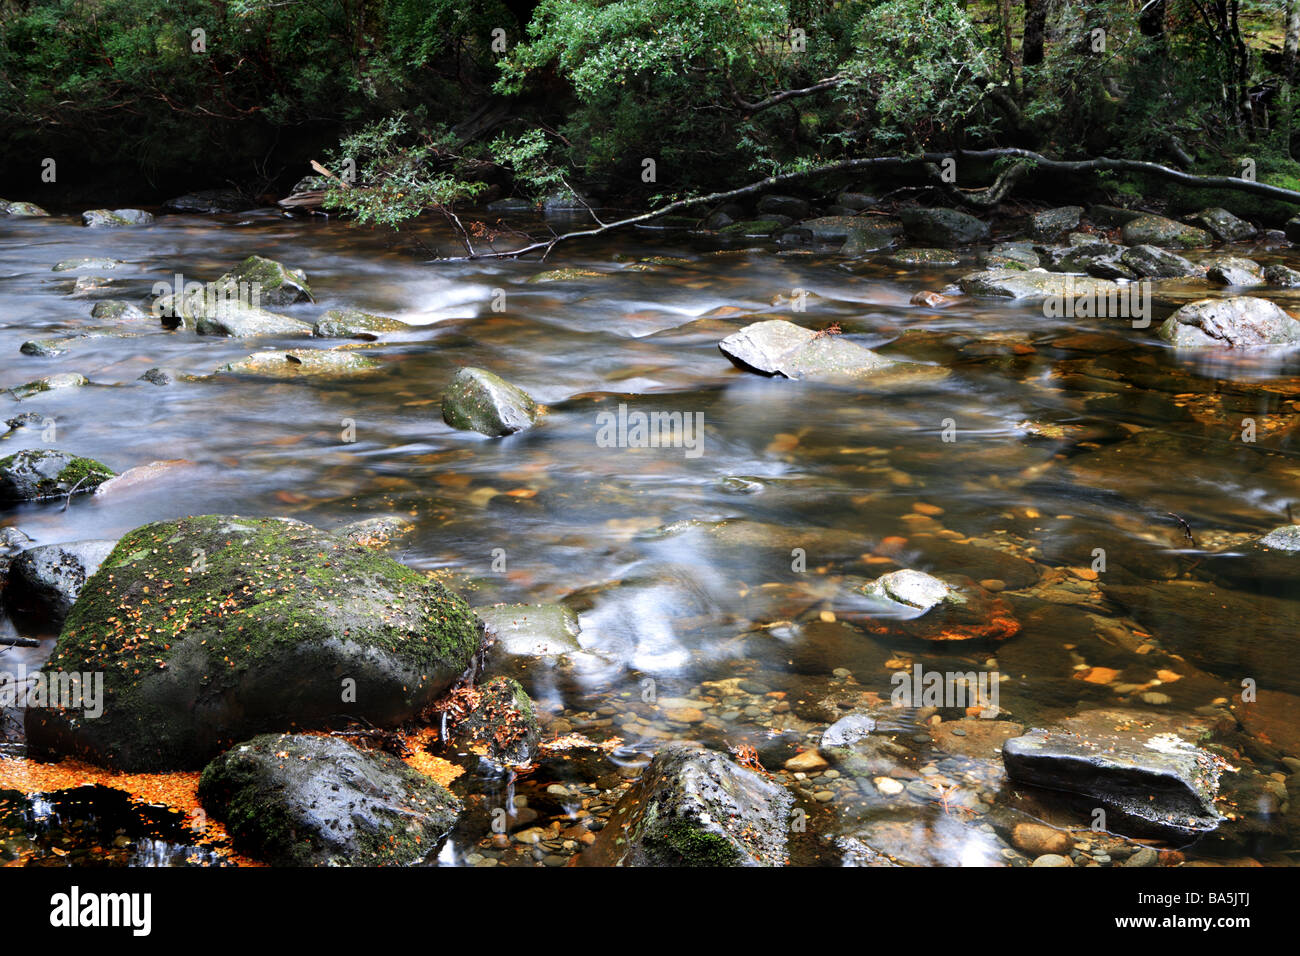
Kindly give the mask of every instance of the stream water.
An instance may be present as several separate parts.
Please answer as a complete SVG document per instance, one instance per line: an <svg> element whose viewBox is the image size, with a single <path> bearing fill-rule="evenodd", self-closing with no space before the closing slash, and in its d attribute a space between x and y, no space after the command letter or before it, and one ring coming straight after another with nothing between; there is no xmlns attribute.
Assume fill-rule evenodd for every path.
<svg viewBox="0 0 1300 956"><path fill-rule="evenodd" d="M1040 306L962 297L940 310L909 304L919 290L940 290L976 265L912 272L823 253L713 244L646 230L558 247L547 261L431 262L388 237L341 223L254 214L205 218L161 216L153 227L91 230L71 218L7 220L0 229L0 386L14 386L57 372L81 372L92 384L0 403L55 420L55 441L24 427L0 440L0 455L50 444L124 469L164 458L193 462L131 492L10 508L0 518L42 543L116 537L143 523L189 514L288 515L327 529L366 516L397 513L415 522L393 555L413 568L436 569L473 604L565 602L579 614L584 655L565 664L489 653L488 671L520 677L552 730L621 742L583 758L553 756L521 778L457 782L528 811L545 845L490 838L483 814L469 816L438 858L445 863L561 861L577 807L599 810L663 739L701 740L724 749L749 744L775 770L830 722L813 704L850 686L889 698L893 673L916 662L943 671L997 671L1002 712L1025 726L1048 726L1086 707L1150 708L1191 716L1237 694L1243 676L1275 688L1288 740L1259 730L1269 745L1297 757L1297 596L1238 581L1236 628L1186 614L1172 589L1206 578L1199 559L1284 524L1300 494L1300 365L1293 356L1215 362L1174 353L1153 335L1171 302L1205 292L1199 285L1165 286L1150 329L1101 318L1046 318ZM210 373L260 348L336 346L314 339L241 340L166 330L150 321L119 324L130 336L83 338L54 358L20 354L23 342L84 331L96 299L146 300L155 282L210 281L253 252L306 271L317 301L277 310L312 321L327 308L358 308L407 321L411 331L356 346L384 366L375 375L282 381ZM856 627L846 584L901 566L970 578L1007 602L1021 629L1001 646L975 641L934 649ZM950 369L946 378L882 389L766 378L733 368L716 343L757 316L828 328L887 355ZM450 376L465 365L489 368L548 407L540 426L499 441L445 426L438 403ZM923 795L896 826L924 829L922 863L997 862L1002 843ZM693 449L603 447L598 413L625 409L703 415L702 445ZM926 715L898 713L898 739L918 750L899 779L939 777L960 785L976 815L1000 803L986 764L939 761L921 743ZM106 286L70 295L76 272L52 273L55 263L88 255L125 260ZM848 800L832 777L805 783L814 820L842 820ZM0 669L37 668L54 642L47 633L38 647L5 650ZM1102 590L1109 579L1156 597L1139 611ZM1298 265L1281 242L1242 247L1237 254ZM834 861L811 838L794 862ZM165 387L138 380L153 366L179 376ZM115 862L173 862L157 847ZM556 268L574 271L548 281L529 280ZM1242 441L1245 418L1254 420L1256 441Z"/></svg>

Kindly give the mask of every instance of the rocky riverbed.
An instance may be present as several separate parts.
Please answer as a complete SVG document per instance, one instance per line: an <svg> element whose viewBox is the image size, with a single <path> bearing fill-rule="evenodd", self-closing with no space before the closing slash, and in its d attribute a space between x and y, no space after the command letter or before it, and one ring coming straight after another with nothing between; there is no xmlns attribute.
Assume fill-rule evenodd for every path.
<svg viewBox="0 0 1300 956"><path fill-rule="evenodd" d="M219 865L1052 866L1291 865L1300 846L1300 689L1296 415L1300 408L1300 224L1276 231L1216 207L1168 216L1099 204L985 218L847 191L832 197L777 196L557 249L546 262L494 259L430 262L390 239L339 222L172 202L167 210L100 209L54 216L29 203L0 203L1 427L0 859L21 864ZM482 211L536 229L531 210ZM453 255L452 236L427 241Z"/></svg>

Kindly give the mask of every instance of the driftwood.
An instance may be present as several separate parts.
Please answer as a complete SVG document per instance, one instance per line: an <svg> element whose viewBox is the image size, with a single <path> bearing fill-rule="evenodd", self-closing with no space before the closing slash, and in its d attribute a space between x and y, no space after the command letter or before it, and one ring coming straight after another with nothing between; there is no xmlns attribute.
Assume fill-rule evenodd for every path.
<svg viewBox="0 0 1300 956"><path fill-rule="evenodd" d="M543 259L560 242L597 235L642 224L669 214L701 205L713 205L809 178L858 171L896 168L920 164L936 177L939 163L948 159L986 161L1009 159L1015 162L1001 172L993 185L984 190L963 190L939 180L946 193L966 205L987 208L999 202L1024 175L1035 169L1073 173L1117 171L1142 173L1191 187L1230 189L1300 206L1300 192L1247 179L1228 176L1199 176L1153 162L1105 157L1085 160L1055 160L1030 150L1010 147L952 152L928 152L915 155L849 159L803 170L768 177L738 188L685 198L647 212L606 223L596 219L597 226L559 234L506 251L475 251L466 234L461 236L469 254L458 260L519 257L540 252Z"/></svg>

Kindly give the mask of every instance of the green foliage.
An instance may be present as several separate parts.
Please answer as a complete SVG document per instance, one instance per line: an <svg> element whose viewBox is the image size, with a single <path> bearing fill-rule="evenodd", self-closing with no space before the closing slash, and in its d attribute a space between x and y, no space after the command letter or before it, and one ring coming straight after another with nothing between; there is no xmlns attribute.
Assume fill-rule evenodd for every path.
<svg viewBox="0 0 1300 956"><path fill-rule="evenodd" d="M482 182L472 183L459 180L448 170L447 153L433 135L412 133L406 114L399 114L367 126L343 140L336 155L330 160L339 169L355 164L357 181L349 186L331 179L324 201L325 207L350 212L360 224L372 223L398 228L401 223L416 217L429 208L451 207L457 202L471 199L487 187Z"/></svg>

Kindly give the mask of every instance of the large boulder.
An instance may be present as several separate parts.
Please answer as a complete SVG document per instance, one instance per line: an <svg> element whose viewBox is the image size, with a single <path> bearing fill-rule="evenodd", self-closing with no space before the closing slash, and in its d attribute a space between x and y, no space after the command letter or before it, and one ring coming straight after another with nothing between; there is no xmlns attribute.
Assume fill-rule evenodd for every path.
<svg viewBox="0 0 1300 956"><path fill-rule="evenodd" d="M760 216L782 216L797 220L807 216L810 208L809 203L802 198L785 195L769 194L762 197L757 204L756 208Z"/></svg>
<svg viewBox="0 0 1300 956"><path fill-rule="evenodd" d="M989 225L971 215L951 208L933 208L907 207L899 212L907 237L917 242L943 246L963 245L985 240L989 234Z"/></svg>
<svg viewBox="0 0 1300 956"><path fill-rule="evenodd" d="M659 750L638 781L617 804L607 825L599 834L582 862L595 865L727 867L784 865L794 799L785 789L752 770L744 769L717 752L695 745L673 744Z"/></svg>
<svg viewBox="0 0 1300 956"><path fill-rule="evenodd" d="M750 324L721 340L718 347L737 367L767 375L779 375L787 378L834 382L871 381L875 383L914 383L941 377L944 369L889 359L838 334L819 334L784 320L774 319Z"/></svg>
<svg viewBox="0 0 1300 956"><path fill-rule="evenodd" d="M290 269L278 261L251 254L231 271L218 278L213 284L219 291L232 292L241 285L258 290L260 303L273 306L281 306L303 301L312 301L313 297L304 272L299 269Z"/></svg>
<svg viewBox="0 0 1300 956"><path fill-rule="evenodd" d="M10 567L4 594L6 604L11 612L42 624L61 624L86 583L115 546L115 540L98 539L40 546L25 550L15 557Z"/></svg>
<svg viewBox="0 0 1300 956"><path fill-rule="evenodd" d="M459 370L452 379L443 398L442 408L444 421L455 429L472 430L493 437L506 436L523 430L534 424L539 413L539 407L529 394L486 370L474 367L466 367Z"/></svg>
<svg viewBox="0 0 1300 956"><path fill-rule="evenodd" d="M1197 247L1210 245L1212 240L1211 235L1205 230L1154 214L1143 214L1123 224L1121 231L1123 242L1127 245L1137 245L1148 244L1164 247L1171 246L1185 248Z"/></svg>
<svg viewBox="0 0 1300 956"><path fill-rule="evenodd" d="M102 209L90 210L82 213L83 225L89 227L116 227L138 225L148 225L154 222L153 214L137 209L128 209Z"/></svg>
<svg viewBox="0 0 1300 956"><path fill-rule="evenodd" d="M47 667L52 670L105 673L104 715L92 721L69 709L28 709L26 723L29 746L41 752L85 754L97 763L137 770L197 768L233 742L264 732L328 727L356 719L375 726L391 726L414 718L453 685L468 669L481 643L481 627L463 600L427 577L388 558L297 521L208 515L148 524L125 535L85 586L67 619Z"/></svg>
<svg viewBox="0 0 1300 956"><path fill-rule="evenodd" d="M336 737L270 734L256 737L230 749L207 765L200 778L198 796L205 810L224 823L236 850L276 866L354 866L405 865L421 861L434 851L455 823L462 806L447 790L396 758L380 752L364 752Z"/></svg>
<svg viewBox="0 0 1300 956"><path fill-rule="evenodd" d="M90 492L100 483L114 476L115 472L100 462L53 449L28 449L0 460L0 502L28 501Z"/></svg>
<svg viewBox="0 0 1300 956"><path fill-rule="evenodd" d="M1256 297L1238 296L1228 298L1199 300L1178 308L1159 328L1159 337L1179 348L1213 348L1246 349L1300 344L1300 323L1271 301Z"/></svg>

